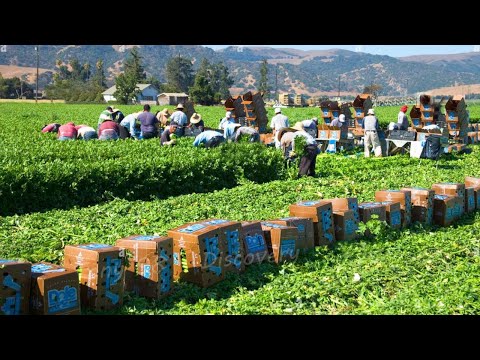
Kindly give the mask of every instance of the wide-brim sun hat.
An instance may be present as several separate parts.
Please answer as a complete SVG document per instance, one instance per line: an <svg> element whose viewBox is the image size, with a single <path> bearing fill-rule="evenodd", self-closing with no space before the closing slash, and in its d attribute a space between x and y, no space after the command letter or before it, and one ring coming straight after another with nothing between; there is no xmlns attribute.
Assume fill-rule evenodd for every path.
<svg viewBox="0 0 480 360"><path fill-rule="evenodd" d="M177 105L176 109L182 109L183 111L184 108L183 103L182 105L181 103Z"/></svg>
<svg viewBox="0 0 480 360"><path fill-rule="evenodd" d="M196 113L195 113L191 116L190 121L190 123L195 124L199 123L200 122L202 118L200 114Z"/></svg>
<svg viewBox="0 0 480 360"><path fill-rule="evenodd" d="M283 135L287 132L295 132L298 130L290 127L283 127L278 130L276 134L277 141L279 141L280 142Z"/></svg>
<svg viewBox="0 0 480 360"><path fill-rule="evenodd" d="M292 128L295 130L299 131L303 131L304 129L303 123L301 122L297 122Z"/></svg>

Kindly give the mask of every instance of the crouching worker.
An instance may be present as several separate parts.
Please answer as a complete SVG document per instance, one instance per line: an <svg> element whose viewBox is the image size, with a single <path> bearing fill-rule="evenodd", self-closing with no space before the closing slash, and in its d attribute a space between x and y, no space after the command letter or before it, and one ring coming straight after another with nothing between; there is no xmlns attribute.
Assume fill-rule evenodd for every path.
<svg viewBox="0 0 480 360"><path fill-rule="evenodd" d="M206 149L207 148L218 147L221 143L225 142L225 140L224 136L220 133L216 131L211 130L207 130L197 135L193 143L193 146L199 146L200 144L204 144Z"/></svg>
<svg viewBox="0 0 480 360"><path fill-rule="evenodd" d="M99 140L117 140L119 137L120 130L119 129L119 125L115 122L112 120L108 120L103 122L100 126L98 136Z"/></svg>
<svg viewBox="0 0 480 360"><path fill-rule="evenodd" d="M54 133L58 133L59 127L62 125L58 123L51 123L53 124L44 125L44 126L41 131L43 132L41 133L47 133L49 132Z"/></svg>
<svg viewBox="0 0 480 360"><path fill-rule="evenodd" d="M98 139L98 136L96 130L92 127L88 125L79 125L75 127L77 130L77 138L85 140Z"/></svg>
<svg viewBox="0 0 480 360"><path fill-rule="evenodd" d="M59 127L57 136L58 140L75 140L77 136L77 131L73 122L70 122L66 124Z"/></svg>
<svg viewBox="0 0 480 360"><path fill-rule="evenodd" d="M299 178L303 176L315 176L316 159L319 152L316 141L312 136L305 131L301 122L299 122L292 128L280 129L283 131L283 135L280 141L282 148L291 148L289 155L290 158L300 156L298 176ZM293 131L293 135L288 135Z"/></svg>
<svg viewBox="0 0 480 360"><path fill-rule="evenodd" d="M177 136L176 133L178 125L174 122L172 122L163 132L161 136L160 142L162 146L164 145L168 146L172 146L176 144L176 140Z"/></svg>
<svg viewBox="0 0 480 360"><path fill-rule="evenodd" d="M243 136L249 136L249 142L260 142L260 136L257 130L251 127L243 126L237 123L227 123L224 128L224 138L228 141L239 142Z"/></svg>
<svg viewBox="0 0 480 360"><path fill-rule="evenodd" d="M138 139L141 137L141 131L140 129L141 125L138 119L138 115L142 113L140 112L130 114L123 118L119 125L119 139L125 139L129 138Z"/></svg>

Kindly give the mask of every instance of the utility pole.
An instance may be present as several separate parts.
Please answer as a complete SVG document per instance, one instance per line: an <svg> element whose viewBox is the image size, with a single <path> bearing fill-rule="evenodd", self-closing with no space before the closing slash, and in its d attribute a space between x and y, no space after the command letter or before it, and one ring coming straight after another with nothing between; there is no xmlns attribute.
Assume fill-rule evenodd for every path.
<svg viewBox="0 0 480 360"><path fill-rule="evenodd" d="M277 94L278 88L278 62L276 65L275 82L275 101L279 100L278 99L278 92Z"/></svg>
<svg viewBox="0 0 480 360"><path fill-rule="evenodd" d="M340 98L340 83L341 75L339 75L338 78L338 98Z"/></svg>
<svg viewBox="0 0 480 360"><path fill-rule="evenodd" d="M38 89L39 71L39 51L38 46L39 45L35 46L36 56L36 87L35 102L37 105L38 101Z"/></svg>

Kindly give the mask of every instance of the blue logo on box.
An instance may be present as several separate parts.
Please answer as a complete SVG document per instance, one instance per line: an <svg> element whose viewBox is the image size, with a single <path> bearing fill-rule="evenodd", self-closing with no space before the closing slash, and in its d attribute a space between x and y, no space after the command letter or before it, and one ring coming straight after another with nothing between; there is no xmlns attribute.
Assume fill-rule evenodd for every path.
<svg viewBox="0 0 480 360"><path fill-rule="evenodd" d="M92 250L101 249L113 247L110 245L102 244L98 244L96 243L94 244L80 245L77 247L89 250Z"/></svg>
<svg viewBox="0 0 480 360"><path fill-rule="evenodd" d="M346 220L345 225L345 232L347 235L354 234L358 227L357 223L353 220L349 219L351 220Z"/></svg>
<svg viewBox="0 0 480 360"><path fill-rule="evenodd" d="M212 265L217 259L219 256L219 248L218 239L217 237L213 237L211 238L206 238L202 239L204 240L207 252L207 259L206 259L208 270L209 270L218 276L220 276L222 271L221 267Z"/></svg>
<svg viewBox="0 0 480 360"><path fill-rule="evenodd" d="M63 268L60 268L54 269L52 265L42 264L34 264L36 265L32 265L31 270L32 273L47 273L58 272L62 272L67 271Z"/></svg>
<svg viewBox="0 0 480 360"><path fill-rule="evenodd" d="M146 241L150 241L158 237L159 236L149 235L140 235L133 238L131 239L133 240Z"/></svg>
<svg viewBox="0 0 480 360"><path fill-rule="evenodd" d="M121 278L122 274L122 268L121 259L117 258L113 260L110 256L106 256L106 268L105 266L106 273L106 297L110 299L113 304L117 304L120 298L118 294L113 293L110 289L115 285L116 285Z"/></svg>
<svg viewBox="0 0 480 360"><path fill-rule="evenodd" d="M205 228L205 225L199 224L194 224L179 230L179 232L188 233L192 233Z"/></svg>
<svg viewBox="0 0 480 360"><path fill-rule="evenodd" d="M145 264L143 266L143 277L147 279L150 279L151 277L151 265Z"/></svg>
<svg viewBox="0 0 480 360"><path fill-rule="evenodd" d="M401 224L401 213L400 211L396 211L394 212L390 212L390 216L391 226L397 226Z"/></svg>
<svg viewBox="0 0 480 360"><path fill-rule="evenodd" d="M293 257L295 253L295 240L291 239L293 240L283 240L281 241L280 252L281 257L282 257L286 256Z"/></svg>
<svg viewBox="0 0 480 360"><path fill-rule="evenodd" d="M265 252L266 248L264 237L260 234L258 233L251 236L246 236L245 239L246 245L249 253Z"/></svg>
<svg viewBox="0 0 480 360"><path fill-rule="evenodd" d="M224 223L229 222L229 220L219 219L216 219L208 221L202 223L202 224L213 225L223 224Z"/></svg>
<svg viewBox="0 0 480 360"><path fill-rule="evenodd" d="M173 261L174 265L180 265L179 257L179 253L173 253Z"/></svg>
<svg viewBox="0 0 480 360"><path fill-rule="evenodd" d="M237 255L240 255L240 247L239 234L238 230L234 230L234 231L227 230L225 233L227 238L228 248L229 255L232 257L232 261L235 266L235 267L240 268L241 266L241 261L242 260L238 259Z"/></svg>
<svg viewBox="0 0 480 360"><path fill-rule="evenodd" d="M15 291L15 295L11 297L7 297L4 304L0 308L1 312L2 310L5 315L16 315L20 314L21 296L21 288L20 284L16 283L11 275L6 275L3 280L3 286L11 289Z"/></svg>
<svg viewBox="0 0 480 360"><path fill-rule="evenodd" d="M318 201L311 201L299 202L298 205L303 206L312 206L317 204L320 203L320 200L316 200Z"/></svg>
<svg viewBox="0 0 480 360"><path fill-rule="evenodd" d="M70 309L78 307L78 296L77 289L68 285L61 290L53 289L48 291L47 295L48 301L48 308L47 313L51 314Z"/></svg>

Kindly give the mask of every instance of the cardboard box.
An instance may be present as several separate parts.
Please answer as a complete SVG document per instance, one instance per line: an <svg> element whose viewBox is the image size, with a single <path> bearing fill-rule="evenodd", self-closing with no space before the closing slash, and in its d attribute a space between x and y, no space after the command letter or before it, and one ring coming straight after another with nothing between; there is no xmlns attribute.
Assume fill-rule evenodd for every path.
<svg viewBox="0 0 480 360"><path fill-rule="evenodd" d="M355 216L355 212L352 210L347 210L343 211L335 211L333 212L335 231L335 237L337 241L346 240L355 240L358 236L357 232L358 228L358 222Z"/></svg>
<svg viewBox="0 0 480 360"><path fill-rule="evenodd" d="M210 219L193 223L185 224L175 229L168 231L168 236L172 237L174 241L174 279L181 279L198 284L203 287L208 287L224 279L225 271L243 272L245 267L244 260L244 249L241 239L241 235L242 227L240 222L232 221L221 219Z"/></svg>
<svg viewBox="0 0 480 360"><path fill-rule="evenodd" d="M264 236L267 244L270 256L276 264L280 263L284 261L295 260L298 255L298 229L295 227L276 224L269 222L262 222L261 224L264 232Z"/></svg>
<svg viewBox="0 0 480 360"><path fill-rule="evenodd" d="M318 129L318 138L321 139L325 139L325 140L329 139L329 130L327 129Z"/></svg>
<svg viewBox="0 0 480 360"><path fill-rule="evenodd" d="M379 202L363 202L358 204L360 217L360 221L365 223L372 219L372 215L376 215L378 216L377 220L382 221L386 221L386 206Z"/></svg>
<svg viewBox="0 0 480 360"><path fill-rule="evenodd" d="M341 130L331 130L333 129L329 130L329 139L340 140L341 136Z"/></svg>
<svg viewBox="0 0 480 360"><path fill-rule="evenodd" d="M70 245L65 246L64 255L64 267L69 270L73 270L79 272L80 286L80 296L82 305L97 310L107 310L122 306L123 302L125 267L125 251L121 248L105 244L92 243L88 244L74 246Z"/></svg>
<svg viewBox="0 0 480 360"><path fill-rule="evenodd" d="M31 289L30 310L31 314L42 315L80 315L80 297L78 276L76 270L68 270L63 267L53 264L42 262L31 265Z"/></svg>
<svg viewBox="0 0 480 360"><path fill-rule="evenodd" d="M269 221L270 223L279 224L292 227L297 227L299 236L297 248L301 250L306 250L311 249L315 247L314 236L314 227L312 219L307 217L287 217Z"/></svg>
<svg viewBox="0 0 480 360"><path fill-rule="evenodd" d="M400 202L402 217L402 227L405 227L411 224L411 212L412 208L411 199L411 192L407 190L383 190L381 191L375 191L375 201L380 202L389 201L393 201Z"/></svg>
<svg viewBox="0 0 480 360"><path fill-rule="evenodd" d="M427 224L432 224L433 220L433 199L435 194L435 190L424 188L413 187L411 188L403 188L400 190L411 191L412 211L412 221L415 222L416 221Z"/></svg>
<svg viewBox="0 0 480 360"><path fill-rule="evenodd" d="M432 188L435 192L435 194L443 195L458 196L462 199L462 207L464 210L465 206L465 185L466 184L462 183L444 182L446 183L440 183L434 184L433 183ZM463 215L463 210L460 215Z"/></svg>
<svg viewBox="0 0 480 360"><path fill-rule="evenodd" d="M307 217L312 219L314 226L314 232L315 246L319 246L328 245L334 243L335 239L333 216L332 203L328 201L320 200L316 200L312 201L303 201L290 205L290 216Z"/></svg>
<svg viewBox="0 0 480 360"><path fill-rule="evenodd" d="M255 221L251 222L241 222L242 228L241 238L245 251L245 265L249 265L253 263L260 263L268 259L269 254L267 245L264 237L264 233L260 221Z"/></svg>
<svg viewBox="0 0 480 360"><path fill-rule="evenodd" d="M476 210L479 210L480 208L480 186L475 186L474 189L475 198L475 202Z"/></svg>
<svg viewBox="0 0 480 360"><path fill-rule="evenodd" d="M463 210L463 199L458 196L440 195L436 194L434 197L434 223L441 226L447 226L451 224L455 221L460 217Z"/></svg>
<svg viewBox="0 0 480 360"><path fill-rule="evenodd" d="M31 281L31 263L13 260L0 259L0 315L24 315L29 313L29 305Z"/></svg>
<svg viewBox="0 0 480 360"><path fill-rule="evenodd" d="M475 187L466 187L465 190L465 198L464 202L465 212L467 213L475 211L476 207L475 191Z"/></svg>
<svg viewBox="0 0 480 360"><path fill-rule="evenodd" d="M129 264L125 271L125 290L133 292L140 296L159 299L171 293L173 286L173 240L171 237L148 235L133 235L126 238L120 239L116 241L116 246L126 249L126 254Z"/></svg>
<svg viewBox="0 0 480 360"><path fill-rule="evenodd" d="M380 203L385 206L386 212L386 220L389 225L393 228L401 228L401 209L400 202L394 201L385 201Z"/></svg>
<svg viewBox="0 0 480 360"><path fill-rule="evenodd" d="M468 187L476 187L480 186L480 178L475 177L471 177L467 176L466 178L465 176L465 186Z"/></svg>
<svg viewBox="0 0 480 360"><path fill-rule="evenodd" d="M357 222L357 224L360 220L358 208L358 202L357 198L349 197L345 198L338 198L324 199L324 201L327 201L332 203L332 208L334 212L342 212L350 210L352 210L354 213L355 218Z"/></svg>

